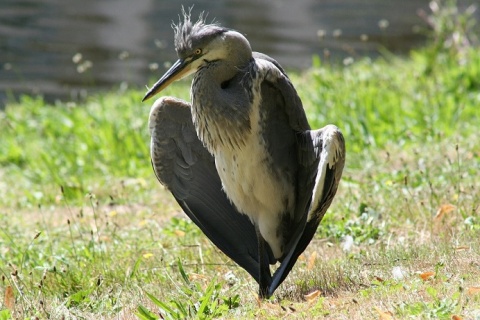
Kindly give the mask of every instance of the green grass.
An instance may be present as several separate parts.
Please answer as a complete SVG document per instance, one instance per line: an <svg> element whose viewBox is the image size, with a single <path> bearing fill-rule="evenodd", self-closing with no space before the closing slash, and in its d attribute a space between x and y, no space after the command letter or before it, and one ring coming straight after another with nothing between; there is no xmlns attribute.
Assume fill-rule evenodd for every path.
<svg viewBox="0 0 480 320"><path fill-rule="evenodd" d="M387 57L376 61L362 60L341 68L327 65L315 58L312 70L291 77L303 101L313 128L333 122L343 130L347 145L347 163L338 194L312 242L272 300L258 304L254 281L212 245L193 223L184 218L171 196L157 182L150 166L147 124L149 105L140 103L143 92L133 90L99 94L80 104L45 104L40 98L26 97L10 103L0 117L0 319L19 318L145 319L168 318L302 318L368 319L381 317L450 319L454 314L469 319L480 318L480 296L474 288L480 286L480 139L478 135L480 120L480 56L478 47L441 48L437 42L430 47L414 52L407 58ZM188 83L172 85L165 94L188 99ZM344 251L344 240L352 236L353 246ZM322 293L310 300L304 296L317 290ZM420 277L426 272L435 272L433 276L425 280ZM14 299L3 299L13 289Z"/></svg>

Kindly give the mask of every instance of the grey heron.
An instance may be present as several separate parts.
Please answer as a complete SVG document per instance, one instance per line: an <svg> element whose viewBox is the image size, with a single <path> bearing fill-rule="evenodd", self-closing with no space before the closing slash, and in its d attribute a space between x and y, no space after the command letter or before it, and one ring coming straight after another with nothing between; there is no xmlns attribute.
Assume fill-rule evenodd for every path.
<svg viewBox="0 0 480 320"><path fill-rule="evenodd" d="M175 49L179 58L145 95L143 101L152 97L176 80L194 74L191 90L191 103L172 97L162 97L153 104L149 118L149 128L151 135L151 161L158 180L168 188L184 211L217 247L244 269L259 283L259 298L269 298L288 275L300 255L311 241L337 190L345 162L345 143L340 131L335 125L328 125L321 129L311 130L301 101L289 78L278 62L265 54L254 52L245 36L238 32L215 23L207 24L201 14L198 21L192 23L190 12L183 11L183 20L174 26ZM272 275L269 265L281 263Z"/></svg>

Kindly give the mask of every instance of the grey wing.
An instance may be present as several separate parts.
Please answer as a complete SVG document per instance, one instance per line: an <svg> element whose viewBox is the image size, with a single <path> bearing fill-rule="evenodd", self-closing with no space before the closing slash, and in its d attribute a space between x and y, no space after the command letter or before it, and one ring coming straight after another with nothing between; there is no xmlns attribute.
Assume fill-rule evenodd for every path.
<svg viewBox="0 0 480 320"><path fill-rule="evenodd" d="M267 82L274 86L279 96L282 96L283 102L277 106L281 108L287 113L290 127L298 132L303 132L310 128L302 103L293 85L284 70L276 60L262 53L257 52L253 52L253 56L256 61L263 61L273 65L263 65L264 72L267 72L264 82ZM262 98L264 95L262 92Z"/></svg>
<svg viewBox="0 0 480 320"><path fill-rule="evenodd" d="M283 237L281 264L275 273L269 288L269 295L273 294L275 290L286 277L295 263L301 251L297 250L307 224L308 212L311 206L312 194L315 184L315 175L319 160L315 156L315 152L311 137L306 134L310 128L300 99L293 85L283 72L266 56L257 54L255 59L259 78L261 84L260 88L261 92L263 127L262 131L268 152L275 165L277 174L281 174L285 180L292 183L295 191L294 200L295 206L281 215L280 233ZM281 201L284 199L273 199L273 201Z"/></svg>
<svg viewBox="0 0 480 320"><path fill-rule="evenodd" d="M285 113L288 119L288 125L296 134L295 143L296 159L295 157L296 203L293 222L289 226L291 233L290 240L286 246L286 251L281 260L281 264L274 274L269 289L270 296L284 280L296 262L299 256L310 243L323 216L330 205L336 192L343 169L345 160L345 146L343 136L336 126L330 125L318 130L311 131L300 99L293 85L281 68L278 68L275 60L260 54L256 59L267 61L267 64L262 63L264 70L268 70L265 74L265 82L268 86L262 83L262 98L266 97L265 92L271 101L272 92L265 91L263 87L273 87L277 97L276 107ZM275 133L275 140L289 143L289 140L281 136L282 131L277 129ZM280 153L286 151L276 147L279 152L275 158L280 159ZM281 101L278 101L278 96L281 96Z"/></svg>
<svg viewBox="0 0 480 320"><path fill-rule="evenodd" d="M333 125L327 125L324 128L312 131L308 131L303 135L301 152L304 152L303 161L302 165L305 167L305 171L310 171L310 175L315 181L311 196L308 212L306 215L306 223L304 228L300 234L296 243L290 249L280 266L274 274L269 290L269 294L273 294L275 290L284 280L292 268L299 256L306 248L311 241L322 219L330 205L336 193L342 174L345 162L345 144L343 136L339 129Z"/></svg>
<svg viewBox="0 0 480 320"><path fill-rule="evenodd" d="M259 282L258 247L254 226L246 216L239 213L231 203L222 189L222 185L214 164L214 159L203 146L197 136L192 122L190 106L187 102L169 97L157 99L150 112L149 126L151 137L151 159L154 171L159 181L168 188L184 211L189 217L217 247L255 278Z"/></svg>
<svg viewBox="0 0 480 320"><path fill-rule="evenodd" d="M314 186L314 179L311 173L313 168L317 168L312 161L312 156L306 157L313 154L313 145L304 141L304 133L310 129L302 103L292 83L275 60L261 53L255 53L257 64L264 77L261 88L262 106L264 113L270 113L265 132L266 136L265 141L274 142L267 146L273 159L284 168L289 168L293 173L291 180L295 185L296 193L296 206L294 210L294 222L299 223L303 218L310 205L311 193ZM289 174L288 170L283 171Z"/></svg>
<svg viewBox="0 0 480 320"><path fill-rule="evenodd" d="M282 73L284 75L287 77L288 77L286 73L279 63L276 60L269 56L265 54L258 52L252 52L252 55L254 59L260 59L268 61L274 64Z"/></svg>
<svg viewBox="0 0 480 320"><path fill-rule="evenodd" d="M328 125L321 129L309 132L311 137L314 148L316 158L319 159L319 163L313 193L311 206L309 211L307 223L316 220L320 222L334 198L341 178L345 162L346 151L344 138L340 130L335 125Z"/></svg>

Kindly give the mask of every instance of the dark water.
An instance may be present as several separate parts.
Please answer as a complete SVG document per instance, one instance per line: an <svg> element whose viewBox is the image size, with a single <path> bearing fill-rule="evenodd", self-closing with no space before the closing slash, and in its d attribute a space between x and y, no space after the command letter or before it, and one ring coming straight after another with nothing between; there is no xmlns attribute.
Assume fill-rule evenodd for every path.
<svg viewBox="0 0 480 320"><path fill-rule="evenodd" d="M61 99L77 99L93 91L122 86L144 86L151 78L160 76L168 63L175 59L171 22L178 19L182 2L175 0L42 0L0 0L0 106L8 99L13 99L22 93L41 94L48 100ZM414 29L425 28L425 23L417 14L418 10L428 11L428 1L418 0L302 0L298 1L282 0L228 0L212 1L182 1L186 8L194 4L193 16L204 10L209 12L209 19L215 19L222 24L246 34L254 50L266 53L274 57L287 69L300 69L310 66L312 55L317 54L324 58L326 50L330 53L329 60L340 62L347 56L357 57L378 55L378 49L382 46L395 53L402 53L422 44L425 39Z"/></svg>

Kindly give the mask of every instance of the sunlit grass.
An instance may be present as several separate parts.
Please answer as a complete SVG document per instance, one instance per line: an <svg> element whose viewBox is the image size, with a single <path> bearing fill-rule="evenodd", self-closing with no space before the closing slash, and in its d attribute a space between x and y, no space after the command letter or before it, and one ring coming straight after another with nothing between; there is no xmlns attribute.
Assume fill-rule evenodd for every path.
<svg viewBox="0 0 480 320"><path fill-rule="evenodd" d="M93 192L102 198L109 196L121 201L122 195L141 190L150 189L153 185L149 156L149 134L146 124L149 106L141 103L142 91L130 91L128 92L115 92L90 98L86 103L79 105L72 103L54 105L47 105L39 98L23 97L19 102L8 104L5 112L0 114L0 125L3 131L0 143L0 175L4 178L0 186L0 190L6 193L0 203L21 207L35 206L39 203L50 203L65 197L74 203L82 202L85 194ZM182 87L181 94L185 93L185 87ZM177 96L178 90L171 93ZM62 186L63 192L59 193Z"/></svg>
<svg viewBox="0 0 480 320"><path fill-rule="evenodd" d="M332 72L331 68L322 68L319 60L315 63L318 67L309 72L308 76L295 79L305 106L310 112L311 126L318 127L330 122L335 122L349 138L349 151L356 153L368 147L378 147L383 148L389 143L400 145L423 142L439 142L446 136L459 133L468 135L476 131L474 119L479 119L479 112L474 106L480 104L479 88L480 56L470 49L468 61L462 64L450 65L451 61L438 65L435 69L427 71L427 61L424 53L413 53L410 60L389 57L372 62L367 59ZM312 91L311 83L317 84Z"/></svg>

